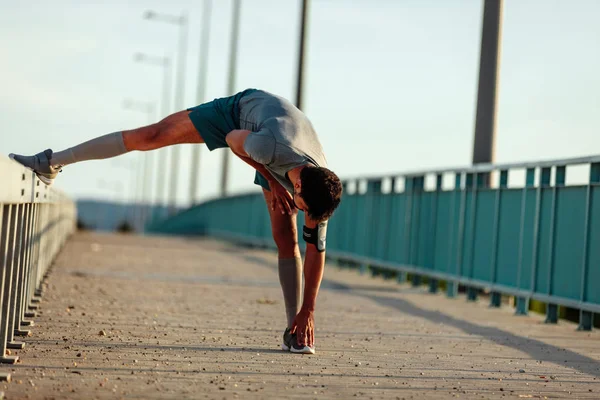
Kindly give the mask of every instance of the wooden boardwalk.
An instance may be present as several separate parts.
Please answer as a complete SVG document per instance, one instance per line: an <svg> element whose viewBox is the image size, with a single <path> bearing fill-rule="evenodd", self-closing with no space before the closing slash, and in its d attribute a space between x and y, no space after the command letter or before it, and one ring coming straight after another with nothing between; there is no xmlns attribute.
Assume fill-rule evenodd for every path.
<svg viewBox="0 0 600 400"><path fill-rule="evenodd" d="M411 399L570 398L600 399L600 332L577 332L575 324L544 325L542 316L515 317L509 308L489 309L485 302L469 303L463 297L454 300L426 293L426 288L415 288L328 266L317 306L316 356L291 355L279 349L285 319L274 254L207 240L80 233L73 237L58 258L47 282L48 286L25 349L17 351L22 361L15 365L0 365L0 372L11 372L12 383L0 382L0 391L9 399L155 399L316 398Z"/></svg>

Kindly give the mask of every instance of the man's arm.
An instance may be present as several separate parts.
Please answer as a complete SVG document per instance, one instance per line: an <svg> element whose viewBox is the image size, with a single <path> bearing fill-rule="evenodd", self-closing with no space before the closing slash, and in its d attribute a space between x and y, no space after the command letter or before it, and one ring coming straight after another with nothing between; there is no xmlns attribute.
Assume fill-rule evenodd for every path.
<svg viewBox="0 0 600 400"><path fill-rule="evenodd" d="M325 262L325 251L319 251L316 245L311 243L306 243L305 261L304 266L305 284L304 299L302 307L314 313L317 296L320 286L322 280ZM307 217L305 217L305 225L310 228L315 228L318 224L309 222Z"/></svg>
<svg viewBox="0 0 600 400"><path fill-rule="evenodd" d="M264 165L252 159L244 148L244 143L247 138L252 132L248 130L234 130L226 135L226 141L234 154L263 175L268 182L272 195L272 202L271 206L273 211L278 204L282 213L292 214L294 207L292 196L288 193L286 189L282 187L280 183L276 181Z"/></svg>
<svg viewBox="0 0 600 400"><path fill-rule="evenodd" d="M304 270L305 286L303 303L300 311L296 317L292 327L297 335L298 340L298 344L303 345L314 346L314 316L316 301L318 294L324 271L325 261L325 250L319 251L317 245L312 243L306 243ZM313 229L317 228L319 224L305 215L305 227ZM317 243L321 238L316 237Z"/></svg>
<svg viewBox="0 0 600 400"><path fill-rule="evenodd" d="M252 132L248 130L234 130L226 135L226 141L232 151L236 155L259 172L266 178L270 185L276 181L268 171L265 166L253 160L246 152L244 148L244 143L246 139Z"/></svg>

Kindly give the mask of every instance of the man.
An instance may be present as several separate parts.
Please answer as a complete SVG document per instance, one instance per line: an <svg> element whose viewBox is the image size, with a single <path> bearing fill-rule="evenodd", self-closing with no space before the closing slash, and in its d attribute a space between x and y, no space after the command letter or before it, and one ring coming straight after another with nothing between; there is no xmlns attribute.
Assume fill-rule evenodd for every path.
<svg viewBox="0 0 600 400"><path fill-rule="evenodd" d="M287 100L262 90L248 89L233 96L222 98L170 115L158 123L141 128L104 135L60 152L45 151L32 156L10 155L14 160L31 169L47 184L51 184L63 166L82 161L114 157L134 150L147 151L171 145L187 143L205 143L210 150L228 147L240 158L256 170L255 183L261 186L269 209L273 237L278 249L278 269L287 315L287 328L284 333L282 349L296 353L314 354L314 316L316 299L324 270L327 221L340 203L342 188L339 178L328 169L322 147L308 118ZM304 268L305 288L302 302L302 262L297 237L296 210L305 211L303 238L307 242Z"/></svg>

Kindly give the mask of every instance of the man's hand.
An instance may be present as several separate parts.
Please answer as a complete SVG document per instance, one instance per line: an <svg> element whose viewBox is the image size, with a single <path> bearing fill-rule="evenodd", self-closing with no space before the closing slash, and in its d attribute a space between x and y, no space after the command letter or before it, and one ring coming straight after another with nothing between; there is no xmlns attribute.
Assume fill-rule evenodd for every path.
<svg viewBox="0 0 600 400"><path fill-rule="evenodd" d="M295 318L292 324L291 331L292 334L296 333L298 345L302 346L303 345L311 347L314 347L314 312L307 309L302 308Z"/></svg>
<svg viewBox="0 0 600 400"><path fill-rule="evenodd" d="M294 204L293 199L290 193L278 182L273 179L269 181L269 185L271 193L271 209L274 211L276 207L280 208L282 214L292 215L296 211Z"/></svg>

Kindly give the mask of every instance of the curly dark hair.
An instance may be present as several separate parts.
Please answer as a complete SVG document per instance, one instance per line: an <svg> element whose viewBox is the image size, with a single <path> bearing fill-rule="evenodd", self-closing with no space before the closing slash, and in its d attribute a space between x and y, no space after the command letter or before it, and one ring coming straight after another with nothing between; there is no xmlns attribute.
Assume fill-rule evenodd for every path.
<svg viewBox="0 0 600 400"><path fill-rule="evenodd" d="M320 222L328 220L340 203L342 192L342 184L339 178L333 172L326 168L318 167L305 167L300 171L301 191L301 195L308 208L306 212L310 219Z"/></svg>

